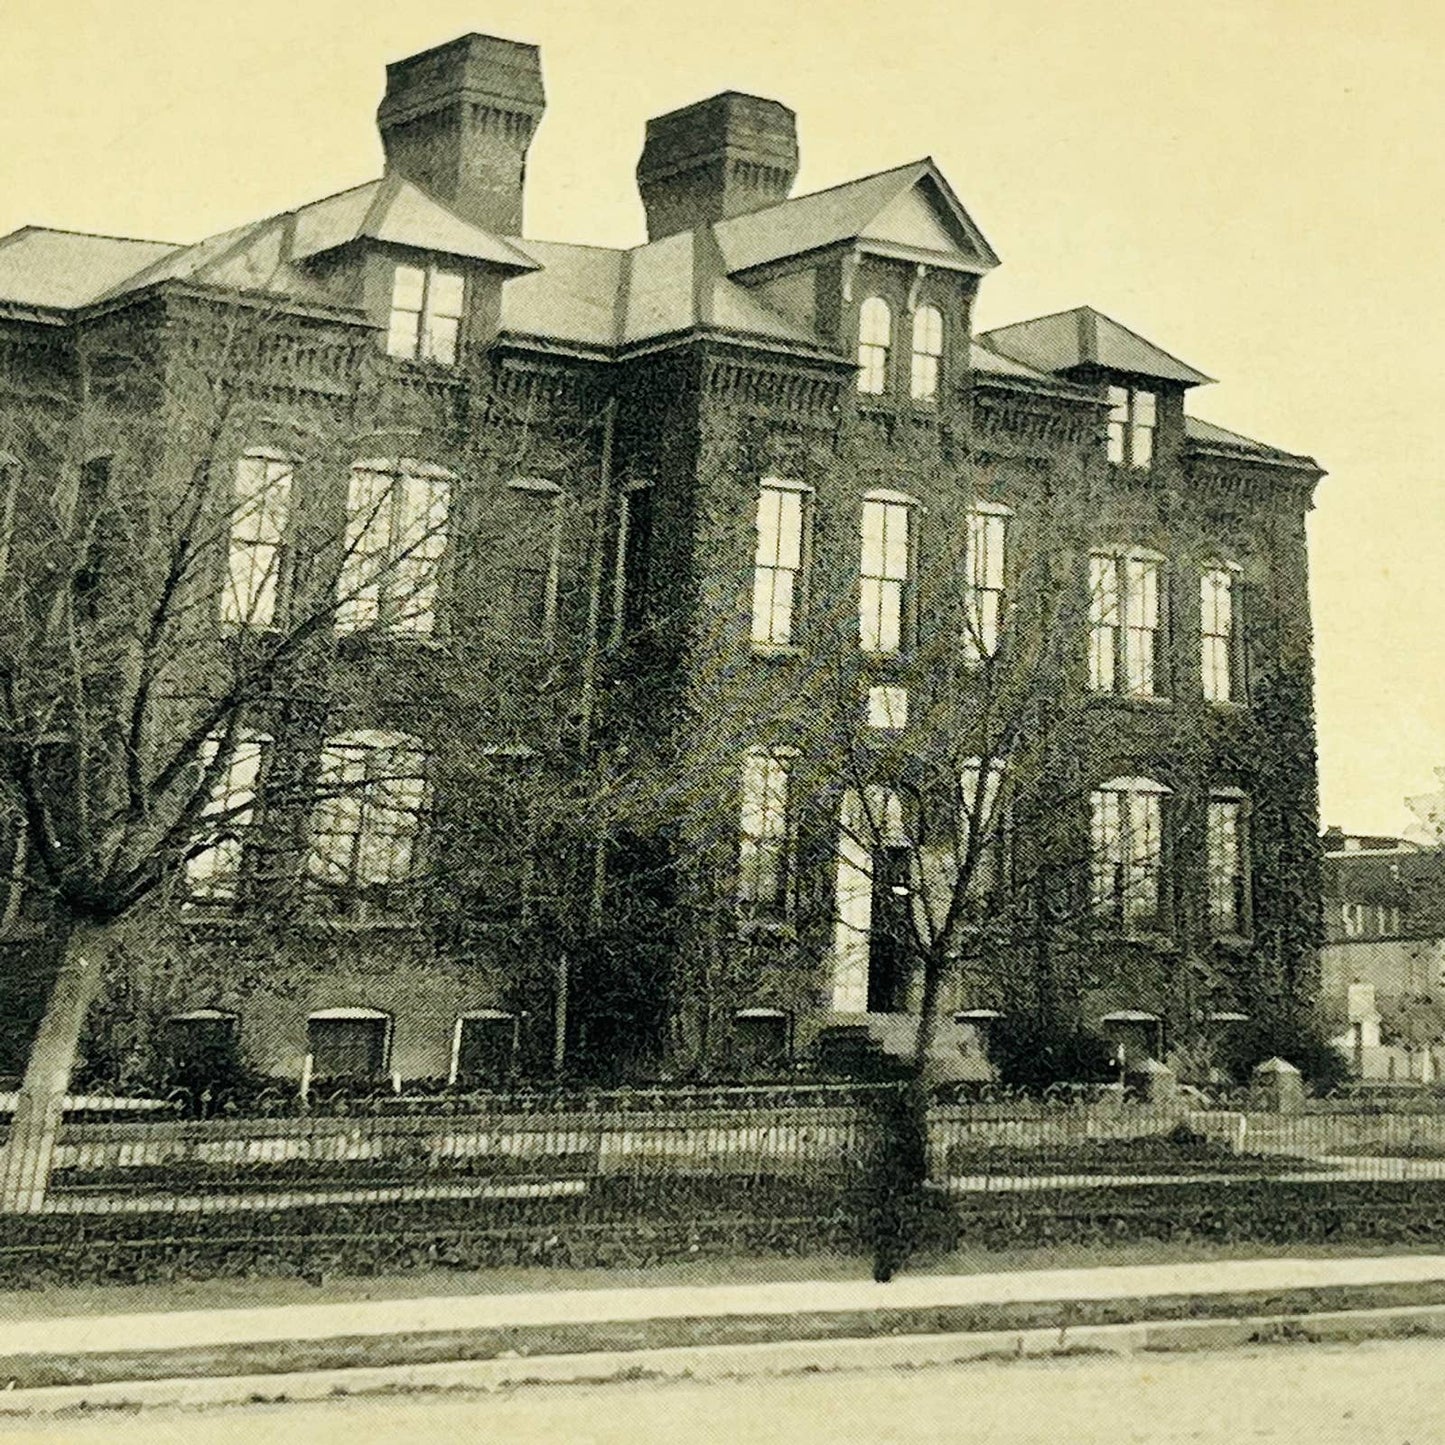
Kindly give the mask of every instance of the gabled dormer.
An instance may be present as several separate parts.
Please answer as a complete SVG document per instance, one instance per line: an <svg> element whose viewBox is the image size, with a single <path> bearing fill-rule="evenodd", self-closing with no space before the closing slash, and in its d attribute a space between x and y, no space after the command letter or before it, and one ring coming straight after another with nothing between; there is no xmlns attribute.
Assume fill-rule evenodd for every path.
<svg viewBox="0 0 1445 1445"><path fill-rule="evenodd" d="M860 393L881 400L929 407L957 388L968 367L971 307L980 277L999 263L997 255L930 158L719 222L714 228L726 268L733 278L858 361Z"/></svg>
<svg viewBox="0 0 1445 1445"><path fill-rule="evenodd" d="M1109 463L1130 475L1150 474L1177 466L1185 442L1184 397L1187 389L1211 382L1211 378L1126 327L1089 307L1078 308L1009 325L983 334L979 339L990 349L1023 364L1097 391L1111 403L1105 445Z"/></svg>

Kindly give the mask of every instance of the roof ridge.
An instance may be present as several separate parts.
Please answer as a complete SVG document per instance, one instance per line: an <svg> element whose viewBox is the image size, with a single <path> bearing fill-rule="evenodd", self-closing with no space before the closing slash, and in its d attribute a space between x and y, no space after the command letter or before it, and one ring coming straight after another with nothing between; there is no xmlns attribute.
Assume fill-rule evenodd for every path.
<svg viewBox="0 0 1445 1445"><path fill-rule="evenodd" d="M727 220L757 217L793 204L823 196L854 186L877 180L912 169L933 166L932 157L925 156L915 160L847 180L816 190L789 197L753 211L742 212L739 216L723 218Z"/></svg>
<svg viewBox="0 0 1445 1445"><path fill-rule="evenodd" d="M0 241L9 241L29 233L68 235L138 245L166 246L175 249L181 249L192 243L177 242L93 232L68 228L26 223Z"/></svg>
<svg viewBox="0 0 1445 1445"><path fill-rule="evenodd" d="M1199 369L1122 322L1113 317L1089 307L1096 317L1105 321L1125 332L1135 340L1159 352L1180 366L1206 378L1211 383L1215 382L1215 378L1209 377Z"/></svg>

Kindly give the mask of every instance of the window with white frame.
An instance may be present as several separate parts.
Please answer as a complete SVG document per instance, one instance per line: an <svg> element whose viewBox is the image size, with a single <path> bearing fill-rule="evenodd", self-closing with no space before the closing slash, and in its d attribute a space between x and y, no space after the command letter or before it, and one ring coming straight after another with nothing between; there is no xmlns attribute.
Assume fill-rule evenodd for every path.
<svg viewBox="0 0 1445 1445"><path fill-rule="evenodd" d="M964 761L960 770L959 789L959 866L967 866L972 849L972 871L966 880L968 894L977 900L996 883L1003 862L1007 821L1004 788L1006 769L1003 760L971 758Z"/></svg>
<svg viewBox="0 0 1445 1445"><path fill-rule="evenodd" d="M230 519L227 579L222 593L221 620L245 626L270 627L276 623L283 590L284 549L291 508L295 461L279 453L254 449L244 454L237 463L233 507Z"/></svg>
<svg viewBox="0 0 1445 1445"><path fill-rule="evenodd" d="M907 644L912 597L913 569L913 537L916 503L901 494L879 492L868 495L863 502L860 577L860 646L865 653L886 656L897 655Z"/></svg>
<svg viewBox="0 0 1445 1445"><path fill-rule="evenodd" d="M395 268L388 334L388 353L396 358L431 361L451 366L456 361L463 311L465 285L463 275L430 266L399 265Z"/></svg>
<svg viewBox="0 0 1445 1445"><path fill-rule="evenodd" d="M867 723L870 728L881 731L900 732L907 728L909 699L907 688L897 684L881 684L868 687L866 698Z"/></svg>
<svg viewBox="0 0 1445 1445"><path fill-rule="evenodd" d="M913 316L910 392L914 401L935 401L938 395L943 353L943 317L937 306L926 305L918 308Z"/></svg>
<svg viewBox="0 0 1445 1445"><path fill-rule="evenodd" d="M367 461L355 463L351 472L343 554L337 585L336 628L344 632L375 628L422 634L434 630L440 566L447 547L453 476L442 468L414 461Z"/></svg>
<svg viewBox="0 0 1445 1445"><path fill-rule="evenodd" d="M421 818L427 796L426 757L418 740L408 735L377 730L362 730L326 739L318 768L317 797L310 823L307 875L315 891L339 913L396 912L397 894L411 878Z"/></svg>
<svg viewBox="0 0 1445 1445"><path fill-rule="evenodd" d="M1157 420L1157 397L1153 392L1110 385L1108 392L1110 410L1108 424L1108 457L1111 462L1135 469L1147 469L1153 465Z"/></svg>
<svg viewBox="0 0 1445 1445"><path fill-rule="evenodd" d="M892 314L888 303L880 297L872 296L863 301L859 312L858 367L858 391L868 395L882 395L887 389L892 326Z"/></svg>
<svg viewBox="0 0 1445 1445"><path fill-rule="evenodd" d="M1162 559L1150 553L1098 551L1091 554L1089 568L1090 648L1089 661L1090 689L1140 697L1161 696L1158 679L1162 620L1161 593Z"/></svg>
<svg viewBox="0 0 1445 1445"><path fill-rule="evenodd" d="M1115 778L1097 787L1091 795L1092 867L1092 904L1095 915L1124 928L1153 929L1161 925L1161 878L1163 866L1163 800L1168 790L1148 777Z"/></svg>
<svg viewBox="0 0 1445 1445"><path fill-rule="evenodd" d="M969 509L966 520L964 649L967 662L977 663L993 657L998 648L1003 618L1005 584L1005 563L1010 509L995 504L978 502Z"/></svg>
<svg viewBox="0 0 1445 1445"><path fill-rule="evenodd" d="M225 740L219 735L206 739L198 758L202 779L212 778L209 794L199 819L197 838L201 848L187 859L186 888L188 900L197 903L225 903L234 901L240 893L245 838L255 819L257 794L273 738L261 732L245 731L230 742L228 756L220 757Z"/></svg>
<svg viewBox="0 0 1445 1445"><path fill-rule="evenodd" d="M783 916L787 912L790 892L792 847L791 774L796 752L786 748L754 748L745 755L742 772L740 818L739 900L748 911L760 916Z"/></svg>
<svg viewBox="0 0 1445 1445"><path fill-rule="evenodd" d="M1345 902L1341 906L1342 923L1346 937L1361 937L1365 931L1365 906L1360 903Z"/></svg>
<svg viewBox="0 0 1445 1445"><path fill-rule="evenodd" d="M752 643L759 648L790 646L793 641L796 616L801 599L808 493L800 485L771 478L761 481L757 503L752 625Z"/></svg>
<svg viewBox="0 0 1445 1445"><path fill-rule="evenodd" d="M1204 697L1208 702L1227 702L1233 700L1239 691L1234 674L1237 601L1236 569L1222 564L1206 566L1201 575L1201 677Z"/></svg>
<svg viewBox="0 0 1445 1445"><path fill-rule="evenodd" d="M1248 885L1245 802L1240 796L1224 795L1209 799L1207 816L1207 851L1210 928L1214 935L1240 935L1248 930Z"/></svg>

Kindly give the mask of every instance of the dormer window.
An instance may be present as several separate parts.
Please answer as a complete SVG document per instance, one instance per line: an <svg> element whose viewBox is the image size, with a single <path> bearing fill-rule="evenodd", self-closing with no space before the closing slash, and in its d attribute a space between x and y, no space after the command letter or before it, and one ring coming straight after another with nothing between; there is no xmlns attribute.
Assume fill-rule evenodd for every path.
<svg viewBox="0 0 1445 1445"><path fill-rule="evenodd" d="M463 275L431 267L399 265L395 269L388 335L388 354L396 358L437 362L446 365L455 365L462 316L465 286Z"/></svg>
<svg viewBox="0 0 1445 1445"><path fill-rule="evenodd" d="M889 304L881 298L874 296L867 299L861 305L859 315L858 364L858 391L868 395L882 395L887 388L892 319Z"/></svg>
<svg viewBox="0 0 1445 1445"><path fill-rule="evenodd" d="M1108 393L1110 408L1108 428L1108 457L1110 462L1136 469L1146 469L1152 466L1157 415L1157 398L1154 392L1111 386Z"/></svg>
<svg viewBox="0 0 1445 1445"><path fill-rule="evenodd" d="M913 315L910 395L916 401L931 402L936 400L939 387L943 346L943 322L941 312L935 306L922 306Z"/></svg>

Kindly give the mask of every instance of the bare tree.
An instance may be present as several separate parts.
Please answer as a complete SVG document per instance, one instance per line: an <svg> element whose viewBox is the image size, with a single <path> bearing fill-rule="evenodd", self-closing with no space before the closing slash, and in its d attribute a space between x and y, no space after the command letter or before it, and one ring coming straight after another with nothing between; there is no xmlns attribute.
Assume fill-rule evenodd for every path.
<svg viewBox="0 0 1445 1445"><path fill-rule="evenodd" d="M389 386L368 329L342 323L304 325L272 305L210 298L191 302L183 344L159 352L162 317L80 333L69 359L0 417L5 521L0 543L0 783L64 951L32 1046L0 1175L0 1209L33 1210L44 1196L79 1038L119 925L171 878L222 871L252 821L260 749L307 717L325 717L341 639L376 631L427 638L457 531L466 528L475 553L499 562L469 610L481 618L450 658L497 734L496 756L506 758L510 733L526 732L528 751L553 766L576 751L576 679L560 661L499 677L468 646L484 634L513 642L528 628L556 631L568 548L604 547L606 499L591 498L599 414L543 436L535 404L479 357L468 378L470 411L458 417L450 389L418 406ZM360 786L389 788L399 806L419 807L423 770L403 748L391 751L396 768L360 783L343 765L268 770L266 807L304 818ZM539 482L543 578L507 529L515 520L455 486L459 472L581 476L575 497L563 485ZM537 768L504 767L506 784L535 798ZM406 449L406 463L357 461Z"/></svg>

